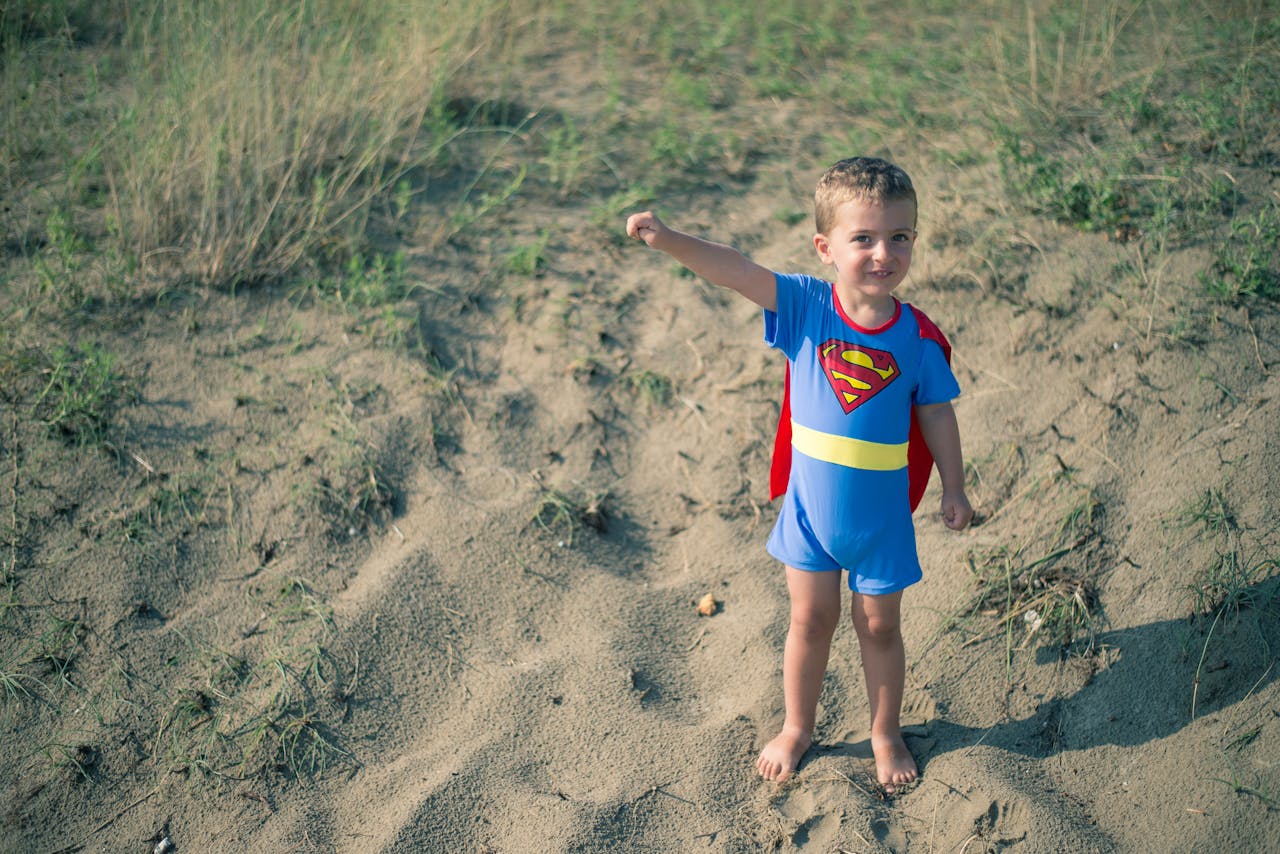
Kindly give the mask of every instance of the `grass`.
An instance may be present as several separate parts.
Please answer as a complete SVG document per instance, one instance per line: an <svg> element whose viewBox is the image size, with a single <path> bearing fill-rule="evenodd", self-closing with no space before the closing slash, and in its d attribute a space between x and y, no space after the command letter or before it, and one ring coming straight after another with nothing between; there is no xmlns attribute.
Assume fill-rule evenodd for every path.
<svg viewBox="0 0 1280 854"><path fill-rule="evenodd" d="M351 390L344 385L337 387L339 397L331 423L338 449L331 467L336 476L321 474L316 481L314 496L318 510L329 521L332 533L339 539L349 538L389 521L398 499L392 487L378 447L363 434L351 417Z"/></svg>
<svg viewBox="0 0 1280 854"><path fill-rule="evenodd" d="M322 299L330 301L344 311L375 308L402 301L412 296L418 286L409 281L405 269L405 253L401 250L388 257L375 253L371 258L357 252L347 260L340 273L315 279L310 290Z"/></svg>
<svg viewBox="0 0 1280 854"><path fill-rule="evenodd" d="M606 492L571 494L556 488L535 477L538 493L529 524L537 524L545 533L559 538L558 542L564 547L572 547L576 533L586 527L602 533L608 529L609 513L606 505L610 495Z"/></svg>
<svg viewBox="0 0 1280 854"><path fill-rule="evenodd" d="M183 637L185 652L179 659L188 672L183 686L177 688L157 722L152 741L153 761L161 768L234 779L283 772L301 781L313 779L333 766L357 761L331 730L340 706L356 688L340 689L343 665L325 647L334 632L331 607L310 583L292 575L270 588L252 588L249 605L262 615L251 631L258 643L245 646L246 654L234 653L190 635Z"/></svg>
<svg viewBox="0 0 1280 854"><path fill-rule="evenodd" d="M220 509L213 501L215 485L206 472L161 479L156 483L148 484L142 489L137 504L119 519L121 537L127 542L136 544L167 539L176 530L190 530L197 527L220 527L225 520L221 518Z"/></svg>
<svg viewBox="0 0 1280 854"><path fill-rule="evenodd" d="M1192 614L1198 617L1238 615L1242 610L1259 608L1269 603L1276 593L1268 582L1280 572L1280 562L1272 557L1252 557L1247 554L1243 531L1221 488L1210 486L1172 515L1166 526L1188 530L1193 539L1207 542L1213 547L1213 557L1197 571L1186 591Z"/></svg>
<svg viewBox="0 0 1280 854"><path fill-rule="evenodd" d="M336 272L306 278L290 291L297 304L314 301L331 308L352 321L349 329L391 349L403 350L411 348L418 317L413 297L427 289L406 271L406 256L402 249L388 256L377 252L367 257L358 252L350 256Z"/></svg>
<svg viewBox="0 0 1280 854"><path fill-rule="evenodd" d="M285 11L228 0L134 18L125 39L136 59L130 73L139 88L115 126L105 164L114 189L111 205L122 243L149 266L169 259L204 281L232 286L286 275L336 247L361 251L365 228L376 207L415 171L431 164L456 129L430 111L441 102L439 87L469 43L458 19L434 19L431 26L330 0ZM370 54L390 56L393 46L397 60L390 65L368 61Z"/></svg>
<svg viewBox="0 0 1280 854"><path fill-rule="evenodd" d="M1274 239L1274 201L1256 211L1233 213L1242 201L1231 177L1242 165L1270 150L1276 141L1276 126L1263 115L1276 109L1280 92L1275 24L1260 19L1186 17L1148 54L1147 65L1124 69L1118 51L1176 5L1155 3L1126 7L1103 3L1103 13L1080 21L1076 34L1063 27L1070 13L1046 32L1032 27L1024 49L1008 60L1031 71L1024 84L1010 88L1010 99L993 124L998 159L1007 189L1024 209L1088 231L1101 231L1122 242L1155 235L1183 246L1209 238L1218 246L1213 269L1205 272L1205 287L1216 297L1232 301L1254 296L1275 299L1274 271L1266 250ZM1101 104L1078 101L1088 92L1099 92ZM1262 245L1256 252L1246 248L1246 234ZM1234 218L1224 229L1223 213ZM1073 81L1071 68L1083 76Z"/></svg>
<svg viewBox="0 0 1280 854"><path fill-rule="evenodd" d="M1270 784L1263 781L1261 772L1255 773L1253 783L1246 782L1247 778L1230 760L1229 756L1227 760L1230 771L1230 779L1215 777L1211 779L1229 787L1233 794L1246 796L1256 799L1269 810L1280 810L1280 793Z"/></svg>
<svg viewBox="0 0 1280 854"><path fill-rule="evenodd" d="M0 634L5 648L0 657L0 702L15 709L31 707L55 708L67 693L84 694L85 687L78 683L81 661L86 655L85 640L90 631L81 613L68 614L65 604L57 603L38 605L18 600L15 596L0 617Z"/></svg>
<svg viewBox="0 0 1280 854"><path fill-rule="evenodd" d="M6 704L20 704L25 701L36 697L35 689L46 690L47 686L40 680L34 676L20 671L22 663L15 660L0 662L0 684Z"/></svg>
<svg viewBox="0 0 1280 854"><path fill-rule="evenodd" d="M1193 540L1204 541L1212 547L1213 555L1206 564L1197 567L1193 578L1184 591L1190 607L1192 621L1198 624L1208 623L1192 680L1190 718L1195 719L1202 679L1216 633L1237 623L1245 614L1252 614L1255 620L1274 619L1277 615L1275 605L1280 602L1280 560L1266 554L1266 543L1257 546L1263 557L1251 556L1246 549L1245 534L1221 488L1211 486L1192 499L1167 522L1168 526L1189 530ZM1259 632L1260 643L1267 645L1265 637Z"/></svg>
<svg viewBox="0 0 1280 854"><path fill-rule="evenodd" d="M675 382L664 374L646 368L635 372L623 374L622 385L648 410L663 408L669 405L675 395Z"/></svg>
<svg viewBox="0 0 1280 854"><path fill-rule="evenodd" d="M547 249L550 239L550 233L544 230L534 239L516 246L508 252L504 261L503 268L508 274L525 277L531 277L541 274L548 264Z"/></svg>
<svg viewBox="0 0 1280 854"><path fill-rule="evenodd" d="M116 409L127 397L126 377L117 367L117 358L97 344L86 342L75 347L61 345L48 352L37 350L0 357L0 370L14 377L14 385L21 388L25 380L39 379L43 385L40 389L20 398L34 418L43 423L50 432L74 444L99 444L104 441Z"/></svg>
<svg viewBox="0 0 1280 854"><path fill-rule="evenodd" d="M1093 651L1098 628L1101 577L1105 569L1103 530L1106 510L1097 490L1081 482L1076 472L1054 457L1052 475L1028 478L1022 449L1009 446L971 463L968 474L976 496L991 491L1003 496L1018 478L1031 481L1015 498L1035 492L1038 511L1015 542L1005 545L971 549L967 555L972 593L954 609L944 615L933 638L923 646L922 657L944 636L954 632L963 636L962 647L1002 638L1006 683L1011 686L1016 653L1027 648L1044 648L1088 654ZM1009 512L1010 498L996 513Z"/></svg>
<svg viewBox="0 0 1280 854"><path fill-rule="evenodd" d="M97 216L56 205L44 218L43 264L50 279L80 267L89 248L120 260L126 279L172 270L231 287L277 279L367 257L372 234L426 216L434 240L451 240L496 216L519 197L548 191L553 199L593 202L659 177L662 191L749 174L751 131L722 118L752 99L824 99L838 110L884 122L881 140L962 127L956 103L964 98L995 118L996 152L1013 195L1027 208L1090 229L1147 228L1160 210L1190 211L1192 174L1221 158L1236 160L1267 150L1274 136L1276 26L1260 18L1188 16L1177 2L1061 8L1038 16L1015 3L1018 26L991 29L937 13L927 2L902 10L916 36L927 32L936 48L926 66L898 40L814 0L788 0L751 15L720 0L660 5L645 16L624 8L605 14L584 0L534 6L514 0L487 0L468 16L423 0L394 15L330 0L283 11L252 0L221 0L161 15L139 11L122 19L123 64L102 60L85 71L91 88L50 92L65 114L87 94L107 115L88 146L67 139L67 124L36 114L30 95L0 102L16 150L64 160L66 184L49 186L60 199L96 199ZM569 50L593 55L607 95L595 116L576 116L523 103L518 80L538 62L536 45L553 36ZM99 25L89 4L17 4L0 23L14 60L40 55L59 63L79 57L67 35ZM644 76L655 69L665 110L641 111L625 69ZM41 84L9 60L10 90L20 95ZM132 86L104 97L112 76L126 75ZM810 152L816 161L845 152L849 140L831 140L840 151ZM512 105L512 109L457 109L458 103ZM438 180L455 168L463 181Z"/></svg>
<svg viewBox="0 0 1280 854"><path fill-rule="evenodd" d="M1000 549L970 554L969 563L977 592L967 610L993 617L1008 640L1025 645L1033 642L1061 646L1068 645L1082 633L1092 637L1094 632L1093 619L1097 605L1097 589L1095 580L1079 568L1066 565L1064 561L1077 547L1066 546L1032 558L1021 552Z"/></svg>
<svg viewBox="0 0 1280 854"><path fill-rule="evenodd" d="M1202 282L1209 293L1222 301L1236 303L1252 299L1280 300L1280 230L1280 203L1272 201L1253 214L1237 216L1231 220L1227 236L1216 244L1213 268L1201 275Z"/></svg>
<svg viewBox="0 0 1280 854"><path fill-rule="evenodd" d="M1174 517L1173 524L1182 528L1195 528L1194 534L1199 536L1208 535L1226 535L1238 530L1234 513L1228 508L1220 488L1208 486L1200 495L1192 499Z"/></svg>

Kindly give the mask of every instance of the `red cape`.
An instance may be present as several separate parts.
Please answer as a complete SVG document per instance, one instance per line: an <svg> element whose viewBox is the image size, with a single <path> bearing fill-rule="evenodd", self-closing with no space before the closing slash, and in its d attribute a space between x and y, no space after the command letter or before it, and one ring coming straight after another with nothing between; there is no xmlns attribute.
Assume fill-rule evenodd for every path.
<svg viewBox="0 0 1280 854"><path fill-rule="evenodd" d="M791 416L789 399L790 373L788 362L784 383L784 392L774 446L770 476L770 501L785 493L788 485L791 465ZM914 512L923 497L933 466L933 459L920 429L914 410L911 416L908 446L908 471L910 508ZM913 306L909 306L918 324L921 338L934 341L940 345L949 365L951 360L951 346L941 331L924 313Z"/></svg>

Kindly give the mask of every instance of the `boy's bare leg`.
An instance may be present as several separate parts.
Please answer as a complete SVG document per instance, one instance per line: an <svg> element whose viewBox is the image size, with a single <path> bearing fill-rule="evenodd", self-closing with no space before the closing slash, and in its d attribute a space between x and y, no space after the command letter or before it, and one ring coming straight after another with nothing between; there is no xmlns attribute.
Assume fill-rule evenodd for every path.
<svg viewBox="0 0 1280 854"><path fill-rule="evenodd" d="M785 717L783 728L763 749L757 761L758 772L767 780L783 781L792 774L811 743L816 720L816 708L828 660L832 638L841 610L842 572L807 572L787 566L786 574L791 603L791 620L784 650L783 670Z"/></svg>
<svg viewBox="0 0 1280 854"><path fill-rule="evenodd" d="M893 793L897 787L914 781L918 775L917 766L902 737L900 726L900 717L905 681L905 656L900 624L900 607L902 591L885 595L853 594L851 613L859 640L871 715L871 740L879 782L888 793Z"/></svg>

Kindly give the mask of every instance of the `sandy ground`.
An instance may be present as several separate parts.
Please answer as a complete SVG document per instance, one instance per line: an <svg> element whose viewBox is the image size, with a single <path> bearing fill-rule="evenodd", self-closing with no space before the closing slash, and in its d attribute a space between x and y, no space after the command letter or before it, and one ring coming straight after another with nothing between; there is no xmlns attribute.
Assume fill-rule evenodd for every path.
<svg viewBox="0 0 1280 854"><path fill-rule="evenodd" d="M909 664L905 718L922 781L891 799L876 789L856 637L841 623L821 700L816 744L787 784L760 782L753 758L782 721L781 654L789 614L782 572L763 549L776 509L766 501L767 458L781 385L782 362L762 344L758 311L677 271L666 258L585 225L571 206L539 212L550 264L536 278L502 275L486 239L431 252L410 242L406 276L421 284L390 347L341 312L271 288L147 301L130 321L98 330L133 380L106 449L65 450L14 414L4 416L5 501L36 513L18 550L25 629L7 633L13 649L36 642L54 617L81 621L68 687L44 671L37 699L5 699L0 851L143 851L167 837L179 852L216 851L1251 851L1280 850L1280 688L1276 683L1275 510L1280 502L1280 318L1273 306L1199 308L1190 298L1204 254L1171 255L1156 287L1117 273L1137 258L1135 246L1028 219L999 271L978 263L963 222L984 199L924 174L921 247L903 297L925 309L952 338L963 395L957 405L979 523L957 535L938 520L936 479L915 519L926 577L903 600ZM773 215L780 194L804 206L806 174L668 214L673 224L734 243L772 267L817 272L806 221L784 228ZM1088 602L1093 626L1065 646L999 622L1003 581L980 604L978 575L1040 563L1041 577ZM279 751L238 766L217 739L272 703L272 665L316 692L267 730L271 739L303 712L336 748L304 774ZM1228 555L1247 571L1221 619L1198 614L1193 587ZM1195 513L1207 494L1228 510L1216 530ZM720 603L709 618L694 608L708 592ZM369 470L380 485L358 503Z"/></svg>

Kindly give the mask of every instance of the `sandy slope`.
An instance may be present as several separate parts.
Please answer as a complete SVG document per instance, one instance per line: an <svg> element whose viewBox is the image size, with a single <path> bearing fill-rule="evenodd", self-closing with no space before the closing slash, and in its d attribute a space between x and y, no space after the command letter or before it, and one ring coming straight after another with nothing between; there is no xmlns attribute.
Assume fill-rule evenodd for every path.
<svg viewBox="0 0 1280 854"><path fill-rule="evenodd" d="M939 181L914 276L903 291L952 334L964 396L958 408L981 524L955 535L937 521L932 492L916 517L927 578L905 598L910 742L925 773L916 788L888 801L874 790L856 638L841 625L820 707L818 741L793 782L777 787L754 777L753 757L781 720L780 662L788 609L780 570L762 549L775 512L765 501L767 456L782 374L752 307L675 272L661 256L590 233L562 211L550 270L536 279L502 281L463 262L411 266L424 283L415 330L432 359L376 346L333 313L266 291L150 309L141 329L118 334L140 386L118 441L127 454L97 457L44 483L14 482L49 505L33 560L53 601L82 600L92 632L80 680L106 685L113 650L132 667L131 703L161 707L201 671L181 657L179 638L208 637L258 661L266 592L299 575L332 610L332 628L316 635L330 653L341 690L317 708L347 755L316 780L271 772L243 781L156 770L152 745L126 742L131 711L114 705L104 730L63 710L63 730L107 734L91 782L50 772L23 743L56 721L5 707L2 850L142 851L166 834L180 850L495 851L1247 851L1276 850L1280 820L1264 798L1235 792L1223 779L1264 790L1273 807L1280 733L1276 614L1247 609L1215 626L1191 718L1192 689L1210 621L1192 619L1188 586L1221 552L1220 542L1179 521L1208 486L1223 495L1251 561L1280 554L1273 512L1280 503L1280 320L1272 307L1220 308L1183 338L1170 338L1200 257L1174 257L1159 294L1106 276L1133 248L1040 223L1002 282L973 265L955 228L965 208ZM1000 548L1029 557L1047 554L1082 495L1091 510L1058 565L1067 577L1097 579L1096 637L1065 650L1014 637L1011 658L995 618L979 613L943 633L975 595L970 564ZM195 454L212 461L219 487L178 551L142 553L112 538L110 514L150 481L131 454L161 473L190 470ZM337 530L297 494L319 470L340 472L336 436L372 449L395 495L366 532ZM728 214L692 211L679 224L735 242L767 264L812 271L806 223L782 230L771 216L772 189L724 200ZM597 527L544 512L548 489L599 511ZM670 399L648 400L641 394L645 372L675 383ZM710 591L722 605L713 617L698 616L692 603Z"/></svg>

